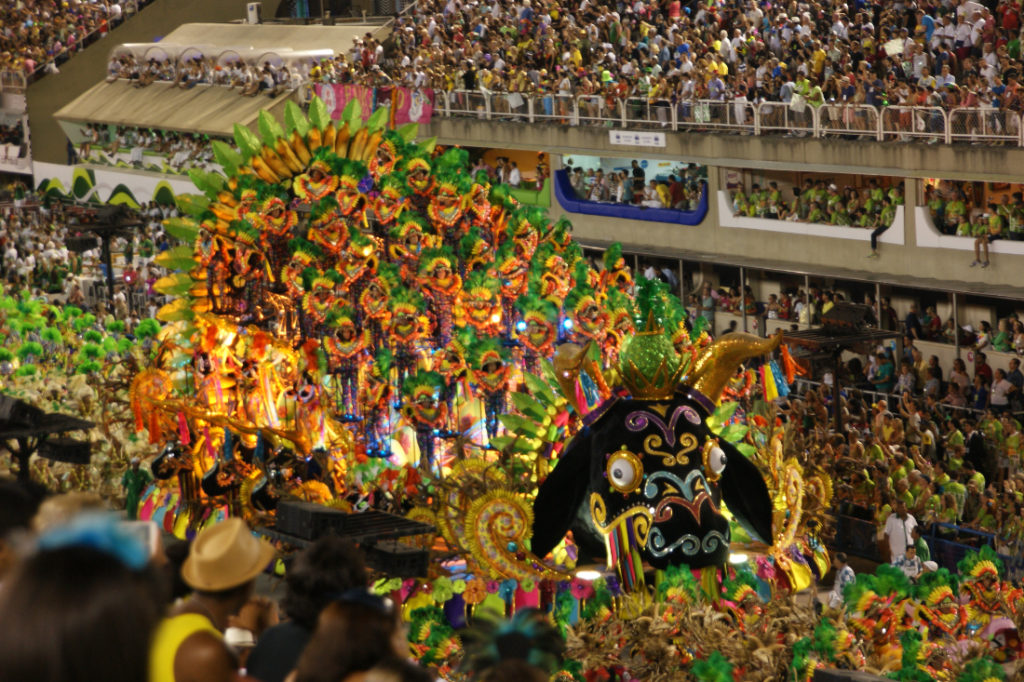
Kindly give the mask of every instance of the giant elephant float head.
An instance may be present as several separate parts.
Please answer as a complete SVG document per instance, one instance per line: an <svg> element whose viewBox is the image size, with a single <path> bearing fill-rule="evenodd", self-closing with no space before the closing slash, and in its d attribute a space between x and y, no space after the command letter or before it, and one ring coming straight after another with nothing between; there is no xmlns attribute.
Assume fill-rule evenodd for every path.
<svg viewBox="0 0 1024 682"><path fill-rule="evenodd" d="M729 554L730 528L722 509L723 501L732 515L759 539L772 543L772 504L765 482L756 466L730 444L716 438L706 423L720 394L742 360L772 351L782 338L762 339L746 334L728 334L690 358L679 356L666 336L649 321L647 329L633 337L620 356L620 375L631 396L607 400L584 417L584 427L567 446L553 471L540 487L534 506L535 525L531 548L536 555L545 556L572 527L578 540L589 534L591 538L626 538L645 560L657 568L683 563L693 568L725 564Z"/></svg>

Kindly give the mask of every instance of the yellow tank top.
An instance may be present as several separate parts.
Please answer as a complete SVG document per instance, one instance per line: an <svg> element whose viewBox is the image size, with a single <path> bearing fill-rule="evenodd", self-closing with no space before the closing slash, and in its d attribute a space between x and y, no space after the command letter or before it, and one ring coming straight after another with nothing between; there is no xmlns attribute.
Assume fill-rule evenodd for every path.
<svg viewBox="0 0 1024 682"><path fill-rule="evenodd" d="M187 638L198 632L209 632L219 638L223 637L206 616L193 613L186 613L161 620L158 626L151 644L149 682L175 682L174 663L178 649Z"/></svg>

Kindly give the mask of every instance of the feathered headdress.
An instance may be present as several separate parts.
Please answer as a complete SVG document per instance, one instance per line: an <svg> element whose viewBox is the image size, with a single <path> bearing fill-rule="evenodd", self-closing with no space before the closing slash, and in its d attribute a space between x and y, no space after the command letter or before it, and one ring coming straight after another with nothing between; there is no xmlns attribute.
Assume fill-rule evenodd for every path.
<svg viewBox="0 0 1024 682"><path fill-rule="evenodd" d="M498 620L490 614L479 615L475 620L473 627L462 633L465 654L459 669L476 677L503 661L514 659L521 660L548 673L552 672L558 667L565 644L557 629L538 611L533 609L519 610L510 620Z"/></svg>
<svg viewBox="0 0 1024 682"><path fill-rule="evenodd" d="M968 552L965 556L956 566L962 575L969 575L974 578L979 578L983 575L988 574L998 579L1003 575L1004 569L1003 563L991 546L985 545L978 551Z"/></svg>

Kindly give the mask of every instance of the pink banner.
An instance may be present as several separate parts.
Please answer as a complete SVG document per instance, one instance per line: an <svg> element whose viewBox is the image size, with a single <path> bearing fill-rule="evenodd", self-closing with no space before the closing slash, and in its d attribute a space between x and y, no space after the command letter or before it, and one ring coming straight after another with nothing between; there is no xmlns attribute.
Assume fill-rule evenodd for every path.
<svg viewBox="0 0 1024 682"><path fill-rule="evenodd" d="M391 96L392 101L393 123L398 126L410 123L430 123L434 106L434 90L399 87L393 89Z"/></svg>
<svg viewBox="0 0 1024 682"><path fill-rule="evenodd" d="M377 107L390 107L391 126L399 126L409 123L429 123L434 109L435 95L433 90L402 87L372 88L366 86L350 84L315 84L315 92L324 102L331 118L339 119L344 109L351 100L359 100L364 122Z"/></svg>
<svg viewBox="0 0 1024 682"><path fill-rule="evenodd" d="M336 120L340 118L345 107L352 99L360 102L363 121L367 120L374 110L374 89L365 86L350 84L325 84L319 83L315 85L315 92L324 102L331 118Z"/></svg>

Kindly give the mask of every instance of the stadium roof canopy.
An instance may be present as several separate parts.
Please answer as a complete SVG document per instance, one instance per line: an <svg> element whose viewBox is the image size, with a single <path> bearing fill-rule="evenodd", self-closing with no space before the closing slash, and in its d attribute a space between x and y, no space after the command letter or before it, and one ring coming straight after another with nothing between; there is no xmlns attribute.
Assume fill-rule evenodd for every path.
<svg viewBox="0 0 1024 682"><path fill-rule="evenodd" d="M222 86L198 85L190 89L183 89L166 82L157 82L143 88L137 88L124 79L113 82L100 82L56 112L55 116L73 142L80 141L79 127L85 124L102 124L190 132L222 137L231 137L235 122L255 129L259 110L266 109L283 119L283 106L291 95L285 94L273 99L264 96L248 97ZM183 25L158 42L119 45L111 50L111 57L130 53L141 59L155 58L161 61L199 56L215 58L222 65L239 58L252 62L292 63L300 60L319 59L349 49L354 38L377 29L378 25L346 24L335 26L303 25L191 23Z"/></svg>
<svg viewBox="0 0 1024 682"><path fill-rule="evenodd" d="M285 93L271 100L264 96L248 97L224 86L198 85L190 89L175 87L173 83L158 82L141 89L133 86L129 81L120 80L111 83L101 82L56 112L55 117L67 131L67 125L95 124L125 126L198 133L221 137L232 137L234 123L238 123L254 129L260 109L266 109L282 118L284 103L291 97L291 93Z"/></svg>

